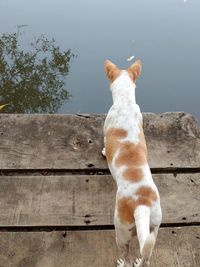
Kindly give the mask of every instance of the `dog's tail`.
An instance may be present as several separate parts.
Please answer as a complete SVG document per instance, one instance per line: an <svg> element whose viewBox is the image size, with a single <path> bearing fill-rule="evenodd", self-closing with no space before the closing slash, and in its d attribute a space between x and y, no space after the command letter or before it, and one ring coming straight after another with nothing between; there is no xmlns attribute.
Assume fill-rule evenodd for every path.
<svg viewBox="0 0 200 267"><path fill-rule="evenodd" d="M156 239L156 235L155 231L154 231L150 233L150 208L146 206L142 205L137 207L134 213L135 222L136 226L137 235L140 247L140 252L144 260L148 260L150 257L152 253L155 243Z"/></svg>

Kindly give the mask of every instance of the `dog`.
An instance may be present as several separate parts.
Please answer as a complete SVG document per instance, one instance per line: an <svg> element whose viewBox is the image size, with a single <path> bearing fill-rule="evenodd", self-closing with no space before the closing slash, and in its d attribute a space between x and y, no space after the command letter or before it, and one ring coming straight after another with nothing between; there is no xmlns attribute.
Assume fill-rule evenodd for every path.
<svg viewBox="0 0 200 267"><path fill-rule="evenodd" d="M112 93L113 103L106 117L104 125L104 139L105 147L101 153L106 157L109 169L117 185L116 201L114 217L114 221L116 236L116 242L123 255L123 259L117 260L117 267L142 267L144 263L148 265L155 244L158 231L162 218L162 212L160 204L160 196L151 174L150 168L147 161L147 148L143 128L143 121L139 106L136 103L135 95L136 81L141 72L142 64L139 59L126 70L122 70L110 61L106 60L104 64L105 72L110 82L110 88ZM141 258L136 259L133 265L129 255L129 248L131 239L134 234L137 234L140 250Z"/></svg>

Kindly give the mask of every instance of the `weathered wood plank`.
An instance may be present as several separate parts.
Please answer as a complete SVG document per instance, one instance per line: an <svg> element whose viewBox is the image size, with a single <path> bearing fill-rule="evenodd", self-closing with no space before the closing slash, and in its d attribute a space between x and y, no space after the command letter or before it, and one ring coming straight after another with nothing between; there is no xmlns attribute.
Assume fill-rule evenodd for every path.
<svg viewBox="0 0 200 267"><path fill-rule="evenodd" d="M88 232L26 232L16 233L0 232L0 267L10 266L11 267L82 267L88 266L97 267L107 266L105 267L111 267L115 266L116 260L119 256L115 241L114 231L92 231ZM200 227L185 227L183 228L166 228L160 230L154 252L151 261L150 267L200 267ZM139 256L137 240L133 240L134 245L132 245L131 252L132 260Z"/></svg>
<svg viewBox="0 0 200 267"><path fill-rule="evenodd" d="M113 225L113 220L116 186L111 176L99 175L95 175L87 176L83 175L79 176L53 176L11 177L5 176L0 178L0 226L17 226L66 225L70 226L75 225ZM178 174L176 177L171 174L160 174L155 176L155 181L160 192L163 211L163 223L194 222L200 222L200 174Z"/></svg>
<svg viewBox="0 0 200 267"><path fill-rule="evenodd" d="M0 136L0 169L63 169L67 170L76 169L91 169L98 168L107 169L106 160L102 157L101 152L103 145L103 126L105 115L52 115L0 114L0 123L1 127ZM182 113L167 113L158 115L147 112L144 116L144 125L148 148L150 166L153 168L167 168L171 167L180 168L200 168L200 130L194 118L188 114Z"/></svg>

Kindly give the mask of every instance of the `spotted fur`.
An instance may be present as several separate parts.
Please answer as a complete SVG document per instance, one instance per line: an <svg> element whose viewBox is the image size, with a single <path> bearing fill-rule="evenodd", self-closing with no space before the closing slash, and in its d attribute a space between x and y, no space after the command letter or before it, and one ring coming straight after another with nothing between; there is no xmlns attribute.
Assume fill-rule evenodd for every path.
<svg viewBox="0 0 200 267"><path fill-rule="evenodd" d="M132 235L136 232L138 237L142 259L135 262L134 266L141 267L145 261L148 262L152 252L155 242L162 215L160 204L160 197L156 186L153 181L147 158L147 148L143 128L142 116L140 109L135 100L135 83L137 78L141 73L141 61L137 61L126 70L121 70L108 59L105 63L105 72L111 84L110 86L113 99L113 104L108 113L104 124L105 146L105 153L110 171L117 184L116 203L114 220L116 232L116 241L119 248L122 249L124 260L118 260L117 266L122 267L131 267L132 265L129 255L129 245ZM150 233L150 228L153 229Z"/></svg>

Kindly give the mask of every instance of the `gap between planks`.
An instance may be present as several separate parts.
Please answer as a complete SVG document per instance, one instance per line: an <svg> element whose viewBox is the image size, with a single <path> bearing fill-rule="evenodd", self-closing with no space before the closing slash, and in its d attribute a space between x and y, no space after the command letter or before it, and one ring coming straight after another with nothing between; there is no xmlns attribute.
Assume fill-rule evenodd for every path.
<svg viewBox="0 0 200 267"><path fill-rule="evenodd" d="M103 225L83 226L58 226L54 225L56 226L0 226L0 233L3 232L43 232L62 231L69 231L67 232L73 231L71 232L78 231L96 231L114 230L114 225ZM160 228L168 228L179 227L200 226L200 222L192 222L188 223L182 222L184 223L165 223L161 224Z"/></svg>
<svg viewBox="0 0 200 267"><path fill-rule="evenodd" d="M6 169L0 170L0 176L34 176L53 176L60 175L58 176L67 175L110 175L110 171L107 169L98 169L93 168L89 169L77 169L73 170L61 169L56 170L54 169ZM200 173L200 167L198 168L184 168L174 167L171 167L167 168L151 168L151 173L154 174L174 174L174 175L183 173L187 174L192 173L190 174L196 173Z"/></svg>

